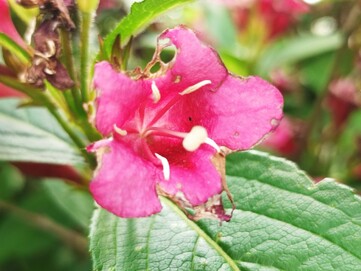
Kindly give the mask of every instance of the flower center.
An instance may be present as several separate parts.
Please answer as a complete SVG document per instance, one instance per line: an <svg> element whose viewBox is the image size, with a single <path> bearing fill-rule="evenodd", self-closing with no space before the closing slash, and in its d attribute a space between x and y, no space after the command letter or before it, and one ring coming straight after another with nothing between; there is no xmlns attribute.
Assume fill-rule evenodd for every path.
<svg viewBox="0 0 361 271"><path fill-rule="evenodd" d="M153 119L144 127L142 127L138 130L128 129L124 130L114 125L114 132L123 137L129 134L138 134L141 141L141 151L144 156L155 164L163 167L163 173L165 181L170 179L170 167L168 159L158 153L152 151L147 139L151 137L157 136L178 138L182 139L182 145L185 150L191 152L195 151L203 144L207 144L213 147L217 152L221 152L220 147L210 138L208 136L207 130L201 126L193 126L189 132L185 132L175 131L157 126L155 125L160 118L185 95L190 94L198 90L205 85L211 84L211 80L205 80L187 88L181 92L177 96L173 98L162 108L157 113ZM153 80L151 87L153 102L158 103L161 98L161 93ZM145 107L144 106L140 108L140 116L143 123Z"/></svg>

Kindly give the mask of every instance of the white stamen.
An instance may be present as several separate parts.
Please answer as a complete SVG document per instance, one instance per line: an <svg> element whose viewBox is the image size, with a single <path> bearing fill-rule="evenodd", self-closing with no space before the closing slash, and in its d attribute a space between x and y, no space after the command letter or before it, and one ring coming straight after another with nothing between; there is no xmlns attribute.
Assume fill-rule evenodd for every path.
<svg viewBox="0 0 361 271"><path fill-rule="evenodd" d="M160 155L157 153L155 153L155 156L161 161L163 168L163 172L165 180L169 180L170 178L170 166L168 160L164 157Z"/></svg>
<svg viewBox="0 0 361 271"><path fill-rule="evenodd" d="M46 67L44 70L45 73L49 75L54 75L56 72Z"/></svg>
<svg viewBox="0 0 361 271"><path fill-rule="evenodd" d="M161 97L160 92L158 88L155 83L155 81L153 81L151 86L152 90L152 94L154 103L157 103L160 99Z"/></svg>
<svg viewBox="0 0 361 271"><path fill-rule="evenodd" d="M203 142L209 145L215 149L216 149L216 150L219 154L221 151L221 149L215 141L210 138L207 137L205 141Z"/></svg>
<svg viewBox="0 0 361 271"><path fill-rule="evenodd" d="M49 52L47 52L47 55L50 57L55 55L56 53L56 46L54 41L52 40L46 40L46 43L49 50Z"/></svg>
<svg viewBox="0 0 361 271"><path fill-rule="evenodd" d="M184 148L188 151L192 152L198 149L202 143L204 143L208 137L207 136L207 132L205 128L201 126L194 126L191 130L184 138L184 139L182 143Z"/></svg>
<svg viewBox="0 0 361 271"><path fill-rule="evenodd" d="M213 83L209 80L204 80L200 82L187 88L178 94L183 95L184 95L192 93L204 86Z"/></svg>
<svg viewBox="0 0 361 271"><path fill-rule="evenodd" d="M127 135L127 131L122 129L116 126L118 125L114 124L113 127L115 132L120 135L122 136L126 136Z"/></svg>

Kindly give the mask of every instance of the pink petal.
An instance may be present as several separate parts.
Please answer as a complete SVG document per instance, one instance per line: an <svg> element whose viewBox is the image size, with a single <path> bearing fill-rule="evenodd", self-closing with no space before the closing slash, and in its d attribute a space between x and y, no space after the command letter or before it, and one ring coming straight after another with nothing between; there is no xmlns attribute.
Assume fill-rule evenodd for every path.
<svg viewBox="0 0 361 271"><path fill-rule="evenodd" d="M15 97L25 97L25 95L24 94L9 87L0 83L0 98Z"/></svg>
<svg viewBox="0 0 361 271"><path fill-rule="evenodd" d="M145 118L147 122L152 119L161 108L187 88L205 80L210 80L211 84L207 85L207 89L216 90L227 77L228 73L217 53L211 47L207 46L201 42L193 31L183 26L179 26L173 29L169 29L162 33L158 40L160 44L164 43L168 40L169 46L173 44L176 48L175 58L169 63L170 67L167 72L153 79L148 79L143 81L143 88L151 89L151 82L154 81L159 89L161 98L159 102L155 104L152 100L148 100L146 107ZM199 88L204 89L205 87Z"/></svg>
<svg viewBox="0 0 361 271"><path fill-rule="evenodd" d="M206 89L200 90L185 96L182 100L172 107L165 117L174 130L189 131L192 126L199 125L207 129L209 137L222 146L225 146L233 150L242 150L250 148L256 144L267 134L275 129L282 117L283 98L279 91L272 85L258 77L251 77L242 79L229 75L217 91Z"/></svg>
<svg viewBox="0 0 361 271"><path fill-rule="evenodd" d="M279 126L275 130L262 144L263 147L276 151L281 154L286 156L290 156L297 151L298 143L296 139L296 134L295 123L291 122L291 120L285 117L281 121Z"/></svg>
<svg viewBox="0 0 361 271"><path fill-rule="evenodd" d="M133 152L134 151L122 143L115 141L109 141L108 146L99 150L102 154L102 160L94 178L90 185L90 189L97 203L105 209L113 213L118 216L126 218L139 217L145 217L159 212L162 208L156 193L156 180L160 178L158 169L154 167L151 163L141 158Z"/></svg>
<svg viewBox="0 0 361 271"><path fill-rule="evenodd" d="M223 81L227 77L228 73L217 53L211 48L203 44L197 37L193 31L182 26L172 29L167 30L158 38L162 41L169 39L172 44L176 47L177 51L171 68L164 77L160 77L155 81L160 89L162 97L168 93L162 92L163 91L177 94L186 88L205 80L211 80L212 84L207 87L215 90Z"/></svg>
<svg viewBox="0 0 361 271"><path fill-rule="evenodd" d="M20 35L18 33L12 21L10 14L10 10L6 0L0 0L0 32L5 34L9 37L14 41L23 47L25 47L25 45L24 41Z"/></svg>
<svg viewBox="0 0 361 271"><path fill-rule="evenodd" d="M217 92L209 96L208 104L212 104L214 106L206 108L207 112L203 116L206 123L205 127L209 129L209 136L219 144L227 147L233 150L241 150L248 149L256 144L266 135L275 129L282 118L283 98L280 92L272 85L260 78L256 77L249 77L243 79L229 76Z"/></svg>
<svg viewBox="0 0 361 271"><path fill-rule="evenodd" d="M166 192L172 195L176 195L178 192L182 192L186 198L193 206L202 204L206 202L208 198L217 194L221 193L222 190L221 177L212 163L211 160L215 152L213 149L207 146L203 146L194 152L181 151L183 152L175 152L171 154L165 154L170 164L170 180L161 182L160 185Z"/></svg>
<svg viewBox="0 0 361 271"><path fill-rule="evenodd" d="M13 97L26 97L26 95L5 85L0 83L0 98ZM8 68L6 66L0 65L0 74L3 75L10 76L14 76L14 73Z"/></svg>
<svg viewBox="0 0 361 271"><path fill-rule="evenodd" d="M131 79L126 75L122 73L119 73L113 69L110 63L104 61L95 65L94 80L94 86L98 93L97 94L98 97L96 101L97 110L96 117L96 127L103 135L107 135L112 131L114 123L120 128L124 123L125 121L134 116L142 101L151 95L151 88L143 88L142 80L135 81Z"/></svg>

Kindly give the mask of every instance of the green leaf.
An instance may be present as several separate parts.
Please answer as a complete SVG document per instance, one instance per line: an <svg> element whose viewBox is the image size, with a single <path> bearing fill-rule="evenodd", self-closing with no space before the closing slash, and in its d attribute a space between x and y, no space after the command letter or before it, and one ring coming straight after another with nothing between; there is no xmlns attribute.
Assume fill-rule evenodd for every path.
<svg viewBox="0 0 361 271"><path fill-rule="evenodd" d="M212 40L214 39L217 46L216 47L222 50L229 52L233 52L237 46L237 31L229 11L223 4L215 4L209 5L204 5L206 23L205 26L208 30L209 34L212 36Z"/></svg>
<svg viewBox="0 0 361 271"><path fill-rule="evenodd" d="M88 227L93 209L94 209L94 203L92 197L86 191L75 188L60 180L53 180L49 179L43 181L43 185L49 194L58 205L70 217L79 225L83 227L84 229L88 229Z"/></svg>
<svg viewBox="0 0 361 271"><path fill-rule="evenodd" d="M24 63L28 63L29 62L31 58L29 54L23 48L13 41L13 40L3 33L0 33L0 46L8 50L15 55L18 59Z"/></svg>
<svg viewBox="0 0 361 271"><path fill-rule="evenodd" d="M300 70L304 80L303 83L311 87L311 90L318 94L322 93L326 88L328 83L329 83L335 59L335 53L327 53L325 54L319 55L315 57L307 59L303 64L301 70Z"/></svg>
<svg viewBox="0 0 361 271"><path fill-rule="evenodd" d="M125 17L122 20L116 27L115 29L108 34L104 41L104 48L107 59L110 57L112 47L115 40L119 34L121 38L122 45L125 45L129 38L139 33L152 22L155 18L169 10L180 6L180 5L193 2L195 0L166 0L168 1L160 0L145 0L139 3L136 2L132 5L130 13Z"/></svg>
<svg viewBox="0 0 361 271"><path fill-rule="evenodd" d="M307 35L294 37L282 40L269 47L261 56L259 60L256 68L257 72L261 75L266 75L273 69L281 66L287 64L295 63L302 60L335 50L341 47L343 39L342 35L339 33L337 33L332 35L324 37L311 35Z"/></svg>
<svg viewBox="0 0 361 271"><path fill-rule="evenodd" d="M134 219L121 219L101 209L94 212L90 236L94 270L100 271L111 270L250 270L286 270L290 271L307 270L314 271L349 270L360 270L361 262L361 199L349 188L330 180L325 180L317 184L313 183L309 178L292 163L260 152L252 151L230 155L227 162L227 182L237 204L231 222L220 225L218 221L203 219L196 223L190 220L169 201L162 199L164 210L159 214L148 218ZM226 207L230 208L230 204L226 202Z"/></svg>
<svg viewBox="0 0 361 271"><path fill-rule="evenodd" d="M44 163L63 164L78 164L83 162L80 152L72 145L71 140L51 115L43 108L28 107L24 108L17 108L20 100L14 99L0 99L0 160L11 161L27 161Z"/></svg>
<svg viewBox="0 0 361 271"><path fill-rule="evenodd" d="M8 199L12 197L18 193L23 189L25 182L25 181L22 175L18 170L18 169L13 166L9 163L4 162L0 162L0 200L3 199Z"/></svg>

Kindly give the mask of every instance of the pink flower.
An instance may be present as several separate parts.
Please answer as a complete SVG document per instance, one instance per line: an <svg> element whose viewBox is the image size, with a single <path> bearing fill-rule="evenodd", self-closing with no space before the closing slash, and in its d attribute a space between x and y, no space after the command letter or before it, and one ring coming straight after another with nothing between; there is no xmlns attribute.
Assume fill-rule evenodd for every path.
<svg viewBox="0 0 361 271"><path fill-rule="evenodd" d="M272 38L278 36L288 30L290 26L294 23L297 17L305 13L309 10L309 6L301 0L255 0L251 1L247 1L248 8L244 7L239 8L235 14L238 25L242 28L248 24L249 18L251 14L251 3L256 8L255 16L258 16L260 20L262 20L264 24L267 29L267 37Z"/></svg>
<svg viewBox="0 0 361 271"><path fill-rule="evenodd" d="M22 38L18 33L11 19L10 12L8 4L6 0L0 0L0 33L2 33L6 35L14 41L23 47L26 47L25 43ZM0 98L9 97L24 97L25 95L13 89L2 84L0 84ZM1 65L0 68L0 74L6 75L10 75L9 72L12 73L5 66Z"/></svg>
<svg viewBox="0 0 361 271"><path fill-rule="evenodd" d="M262 143L262 147L275 151L280 154L290 157L295 154L299 149L299 137L301 133L301 124L299 121L297 122L286 117L284 117L281 121L279 125L275 130L273 134L272 134Z"/></svg>
<svg viewBox="0 0 361 271"><path fill-rule="evenodd" d="M215 52L200 42L192 31L183 27L166 30L160 37L154 58L143 71L137 69L131 74L115 71L107 61L95 64L94 85L98 95L96 102L97 109L95 121L97 129L107 138L94 143L88 147L88 151L97 151L99 164L93 180L90 185L90 189L97 203L109 211L121 217L142 217L154 214L162 210L158 195L164 195L185 206L198 206L206 203L208 199L223 192L221 168L220 162L226 149L235 150L244 150L250 148L276 127L282 116L283 98L277 89L268 83L257 77L240 78L230 75ZM176 46L176 55L170 63L163 63L160 58L161 49L171 45ZM156 73L150 73L151 67L158 62L162 68ZM217 212L219 206L214 206L213 212ZM223 214L217 213L219 218Z"/></svg>
<svg viewBox="0 0 361 271"><path fill-rule="evenodd" d="M9 37L14 41L23 47L25 47L25 44L22 38L17 31L11 19L10 12L8 4L6 0L0 0L0 32L3 33Z"/></svg>
<svg viewBox="0 0 361 271"><path fill-rule="evenodd" d="M336 80L332 81L329 87L330 92L327 98L327 105L332 115L335 127L339 129L344 125L352 112L361 106L361 96L358 90L354 81L350 78L344 77L346 78L340 78Z"/></svg>
<svg viewBox="0 0 361 271"><path fill-rule="evenodd" d="M25 95L24 94L9 87L5 85L1 84L0 85L0 100L1 98L16 97L25 97ZM0 75L12 76L14 77L16 76L10 69L3 65L0 65Z"/></svg>

